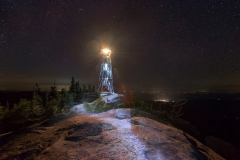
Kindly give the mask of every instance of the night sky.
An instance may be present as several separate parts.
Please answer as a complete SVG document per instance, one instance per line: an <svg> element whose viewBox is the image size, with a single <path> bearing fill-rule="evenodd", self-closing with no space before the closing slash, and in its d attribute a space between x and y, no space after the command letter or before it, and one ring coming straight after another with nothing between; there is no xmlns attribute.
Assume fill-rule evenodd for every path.
<svg viewBox="0 0 240 160"><path fill-rule="evenodd" d="M128 90L177 91L223 91L240 92L240 0L201 0L197 1L191 0L104 0L81 0L77 1L71 0L1 0L0 5L0 90L6 89L31 90L34 84L38 83L42 89L49 89L55 80L59 90L63 87L68 89L72 76L82 84L94 84L98 85L99 65L101 59L100 52L101 48L106 46L112 49L112 61L114 76L114 86L117 90L122 87Z"/></svg>

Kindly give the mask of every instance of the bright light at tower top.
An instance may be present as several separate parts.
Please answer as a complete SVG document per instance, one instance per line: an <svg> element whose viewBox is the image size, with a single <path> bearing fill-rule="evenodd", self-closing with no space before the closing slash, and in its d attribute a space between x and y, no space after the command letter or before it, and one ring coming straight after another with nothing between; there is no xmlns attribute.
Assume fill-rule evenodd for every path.
<svg viewBox="0 0 240 160"><path fill-rule="evenodd" d="M110 56L111 52L111 50L107 48L103 48L101 51L101 54L108 56Z"/></svg>

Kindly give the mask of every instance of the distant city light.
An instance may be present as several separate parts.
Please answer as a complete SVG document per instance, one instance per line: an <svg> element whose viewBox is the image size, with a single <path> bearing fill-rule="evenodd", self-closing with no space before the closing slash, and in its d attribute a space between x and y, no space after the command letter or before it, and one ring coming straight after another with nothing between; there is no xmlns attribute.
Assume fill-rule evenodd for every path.
<svg viewBox="0 0 240 160"><path fill-rule="evenodd" d="M165 102L169 102L169 100L167 99L163 99L161 100L155 100L153 101ZM172 102L174 102L173 100Z"/></svg>

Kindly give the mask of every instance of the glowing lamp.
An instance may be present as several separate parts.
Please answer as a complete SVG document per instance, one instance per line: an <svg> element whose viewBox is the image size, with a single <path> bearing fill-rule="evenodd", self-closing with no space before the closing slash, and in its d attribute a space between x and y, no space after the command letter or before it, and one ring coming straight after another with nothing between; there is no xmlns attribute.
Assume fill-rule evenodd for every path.
<svg viewBox="0 0 240 160"><path fill-rule="evenodd" d="M101 53L104 55L109 56L111 54L111 50L107 48L105 48L101 50Z"/></svg>

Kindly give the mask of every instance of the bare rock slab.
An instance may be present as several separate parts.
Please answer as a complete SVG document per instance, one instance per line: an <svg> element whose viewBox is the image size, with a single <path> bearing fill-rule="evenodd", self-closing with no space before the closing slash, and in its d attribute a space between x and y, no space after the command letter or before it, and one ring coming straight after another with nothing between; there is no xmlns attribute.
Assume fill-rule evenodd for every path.
<svg viewBox="0 0 240 160"><path fill-rule="evenodd" d="M60 160L76 159L87 160L96 160L100 159L109 160L113 159L116 160L159 160L163 159L180 160L198 160L213 159L222 160L223 158L201 143L194 138L180 130L148 118L144 117L132 117L134 112L130 109L119 109L99 114L91 115L76 115L53 124L51 127L47 127L42 134L28 133L24 135L20 135L5 145L4 147L0 148L0 159L6 160L11 159L24 159L47 160L57 159Z"/></svg>

